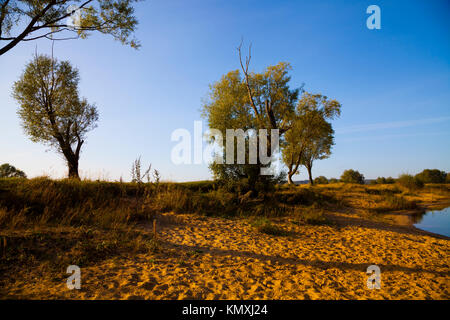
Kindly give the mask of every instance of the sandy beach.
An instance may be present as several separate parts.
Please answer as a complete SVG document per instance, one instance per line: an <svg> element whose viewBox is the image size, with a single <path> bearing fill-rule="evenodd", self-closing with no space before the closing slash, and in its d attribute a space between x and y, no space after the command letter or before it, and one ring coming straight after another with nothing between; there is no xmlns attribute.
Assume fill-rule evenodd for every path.
<svg viewBox="0 0 450 320"><path fill-rule="evenodd" d="M140 254L130 259L119 257L106 260L97 265L81 268L82 282L81 290L68 290L64 278L55 280L48 277L30 279L25 266L22 277L17 277L10 287L2 288L9 298L52 299L449 299L450 269L449 265L450 241L444 237L437 237L409 227L394 226L336 214L332 225L318 226L296 224L288 218L280 218L275 223L287 230L286 235L277 237L256 232L246 220L230 219L189 215L176 215L169 213L158 216L158 238L163 249L159 254ZM367 266L375 264L381 268L381 289L367 289ZM36 272L30 272L31 276L36 277Z"/></svg>

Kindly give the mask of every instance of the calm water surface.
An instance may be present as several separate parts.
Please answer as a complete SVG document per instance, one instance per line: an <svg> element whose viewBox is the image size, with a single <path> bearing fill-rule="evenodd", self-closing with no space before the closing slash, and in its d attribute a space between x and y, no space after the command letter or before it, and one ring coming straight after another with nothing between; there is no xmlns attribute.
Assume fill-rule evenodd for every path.
<svg viewBox="0 0 450 320"><path fill-rule="evenodd" d="M431 232L443 235L450 237L450 207L441 210L427 211L424 215L417 217L414 226L420 229Z"/></svg>

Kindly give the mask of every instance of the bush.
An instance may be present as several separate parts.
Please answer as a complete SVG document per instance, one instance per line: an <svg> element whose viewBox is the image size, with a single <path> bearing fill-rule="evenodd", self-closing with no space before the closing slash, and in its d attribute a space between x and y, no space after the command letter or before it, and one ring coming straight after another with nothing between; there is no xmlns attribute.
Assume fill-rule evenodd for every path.
<svg viewBox="0 0 450 320"><path fill-rule="evenodd" d="M334 178L330 178L329 181L330 185L332 183L337 183L340 181L338 179Z"/></svg>
<svg viewBox="0 0 450 320"><path fill-rule="evenodd" d="M345 183L351 183L364 184L365 180L364 176L362 174L355 170L349 169L350 170L345 170L341 176L341 181Z"/></svg>
<svg viewBox="0 0 450 320"><path fill-rule="evenodd" d="M386 178L384 177L379 177L372 183L377 184L391 184L395 183L395 179L391 177Z"/></svg>
<svg viewBox="0 0 450 320"><path fill-rule="evenodd" d="M446 183L450 183L450 173L447 173L446 178Z"/></svg>
<svg viewBox="0 0 450 320"><path fill-rule="evenodd" d="M409 174L401 174L397 180L397 183L401 186L409 190L410 191L414 191L420 189L424 187L424 183L422 181L415 177Z"/></svg>
<svg viewBox="0 0 450 320"><path fill-rule="evenodd" d="M415 178L416 178L424 183L445 183L447 176L446 172L438 170L439 169L425 169L420 173L415 176Z"/></svg>
<svg viewBox="0 0 450 320"><path fill-rule="evenodd" d="M270 235L281 236L287 235L287 232L286 232L277 226L272 224L271 221L266 218L261 218L254 220L251 222L252 226L256 228L258 232L268 234Z"/></svg>
<svg viewBox="0 0 450 320"><path fill-rule="evenodd" d="M316 177L314 180L314 183L317 184L327 184L329 183L327 178L324 176L318 176L320 177Z"/></svg>

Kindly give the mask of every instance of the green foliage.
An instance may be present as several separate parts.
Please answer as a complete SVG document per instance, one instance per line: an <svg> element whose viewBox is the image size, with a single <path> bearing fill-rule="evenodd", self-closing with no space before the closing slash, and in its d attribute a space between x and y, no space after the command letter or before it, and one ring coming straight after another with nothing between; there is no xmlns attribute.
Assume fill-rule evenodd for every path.
<svg viewBox="0 0 450 320"><path fill-rule="evenodd" d="M375 184L393 184L395 183L395 179L391 177L386 178L384 177L379 177L375 180L371 182Z"/></svg>
<svg viewBox="0 0 450 320"><path fill-rule="evenodd" d="M425 169L420 173L415 176L416 178L424 183L445 183L447 177L447 173L443 171L441 171L437 169Z"/></svg>
<svg viewBox="0 0 450 320"><path fill-rule="evenodd" d="M22 171L7 163L0 165L0 178L9 178L13 177L18 178L26 178L26 174Z"/></svg>
<svg viewBox="0 0 450 320"><path fill-rule="evenodd" d="M340 181L336 178L330 178L329 181L329 183L337 183Z"/></svg>
<svg viewBox="0 0 450 320"><path fill-rule="evenodd" d="M67 161L69 169L69 177L78 178L78 162L82 145L84 144L87 132L96 127L98 116L96 107L88 103L85 98L80 98L78 93L79 73L77 69L71 66L68 61L59 61L44 55L36 55L32 61L27 65L19 80L14 83L13 90L13 96L19 104L18 114L21 119L24 130L33 142L41 142L54 148L59 152L63 154Z"/></svg>
<svg viewBox="0 0 450 320"><path fill-rule="evenodd" d="M317 184L327 184L329 183L328 179L324 176L318 176L320 177L316 177L314 180L314 183Z"/></svg>
<svg viewBox="0 0 450 320"><path fill-rule="evenodd" d="M334 131L331 124L325 120L332 119L340 115L341 105L335 100L329 100L326 96L304 92L297 105L296 112L292 117L290 130L286 132L282 150L283 161L288 168L288 182L292 183L291 177L298 172L299 165L305 165L312 181L311 173L313 161L328 158L331 153L331 148L334 143Z"/></svg>
<svg viewBox="0 0 450 320"><path fill-rule="evenodd" d="M75 37L86 38L94 31L111 35L123 44L136 48L140 46L138 41L133 36L138 22L134 14L133 4L141 0L62 0L58 1L42 0L37 1L31 0L16 0L12 1L1 1L0 10L0 39L5 42L0 49L0 56L22 41L28 41L42 38L53 39L67 39ZM69 18L73 10L74 14ZM17 34L11 34L17 30Z"/></svg>
<svg viewBox="0 0 450 320"><path fill-rule="evenodd" d="M356 170L348 169L350 170L345 170L341 176L340 181L346 183L350 183L363 184L365 183L365 179L363 175L357 171Z"/></svg>
<svg viewBox="0 0 450 320"><path fill-rule="evenodd" d="M269 66L261 73L245 73L243 78L238 70L232 71L225 75L221 79L210 86L209 98L202 108L202 116L207 118L209 128L219 130L222 136L223 141L211 140L221 145L223 152L223 164L215 163L210 166L215 178L222 181L238 181L242 179L247 179L250 188L254 190L257 183L266 184L275 184L281 177L274 178L260 174L261 168L265 166L258 160L256 164L249 164L249 139L248 130L252 130L267 129L270 134L270 129L280 129L281 135L284 127L293 114L298 95L299 89L291 90L288 84L290 80L288 73L290 66L286 63L280 63L274 66ZM235 151L235 160L233 164L226 164L226 129L241 129L246 132L245 137L245 144L246 164L237 164ZM237 150L235 142L235 150Z"/></svg>
<svg viewBox="0 0 450 320"><path fill-rule="evenodd" d="M424 182L419 179L409 174L403 174L398 177L397 182L399 185L409 190L410 191L415 191L424 187Z"/></svg>

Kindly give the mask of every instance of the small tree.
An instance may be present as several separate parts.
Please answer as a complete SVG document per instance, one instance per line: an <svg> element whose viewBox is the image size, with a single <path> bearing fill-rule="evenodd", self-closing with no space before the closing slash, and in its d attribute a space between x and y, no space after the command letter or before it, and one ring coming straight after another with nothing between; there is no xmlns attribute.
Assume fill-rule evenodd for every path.
<svg viewBox="0 0 450 320"><path fill-rule="evenodd" d="M410 191L414 191L420 189L424 187L424 183L419 179L409 174L403 174L398 177L397 182L399 185L409 190Z"/></svg>
<svg viewBox="0 0 450 320"><path fill-rule="evenodd" d="M357 171L356 170L348 169L350 170L345 170L341 176L341 181L345 183L352 183L363 184L365 183L365 179L363 175Z"/></svg>
<svg viewBox="0 0 450 320"><path fill-rule="evenodd" d="M340 115L341 105L335 100L329 100L326 96L304 92L297 105L296 112L291 123L291 129L286 133L282 153L284 162L288 168L288 181L291 185L293 175L298 173L298 169L300 165L304 165L307 169L310 183L313 184L312 173L312 168L314 160L324 159L329 157L331 153L331 148L334 143L334 132L330 123L325 120L332 119Z"/></svg>
<svg viewBox="0 0 450 320"><path fill-rule="evenodd" d="M6 178L15 177L22 178L26 178L26 174L22 171L7 163L0 165L0 178Z"/></svg>
<svg viewBox="0 0 450 320"><path fill-rule="evenodd" d="M324 176L318 176L320 177L316 177L314 180L314 183L317 184L327 184L329 183L328 179Z"/></svg>
<svg viewBox="0 0 450 320"><path fill-rule="evenodd" d="M54 148L64 156L67 162L69 178L79 179L78 166L81 148L85 141L86 133L95 127L98 120L98 115L96 107L88 103L85 98L80 98L78 93L79 73L68 61L59 61L44 55L36 55L32 61L26 66L25 70L18 81L13 84L13 96L19 103L18 113L22 121L22 127L33 142L40 142Z"/></svg>
<svg viewBox="0 0 450 320"><path fill-rule="evenodd" d="M446 172L438 170L439 169L425 169L420 173L415 176L416 178L420 180L424 183L445 183L447 175Z"/></svg>

